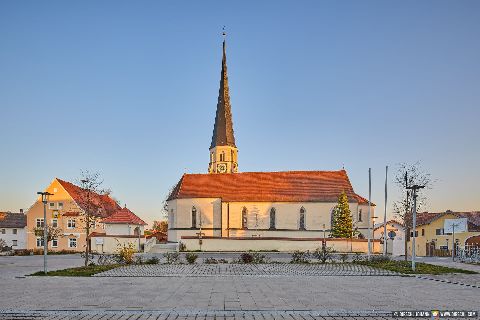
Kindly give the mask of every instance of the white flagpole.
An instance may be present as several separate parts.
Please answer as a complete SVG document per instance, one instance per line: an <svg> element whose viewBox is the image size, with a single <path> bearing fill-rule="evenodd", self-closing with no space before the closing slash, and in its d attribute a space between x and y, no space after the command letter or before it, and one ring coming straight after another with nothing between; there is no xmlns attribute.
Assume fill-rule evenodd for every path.
<svg viewBox="0 0 480 320"><path fill-rule="evenodd" d="M384 242L383 253L386 257L387 253L387 224L386 226L387 220L387 190L388 172L388 166L386 166L385 186L385 199L384 218Z"/></svg>
<svg viewBox="0 0 480 320"><path fill-rule="evenodd" d="M367 256L369 261L372 249L371 251L371 168L369 168L369 195L368 214L367 220L368 226L368 230L367 234L368 240L368 252Z"/></svg>

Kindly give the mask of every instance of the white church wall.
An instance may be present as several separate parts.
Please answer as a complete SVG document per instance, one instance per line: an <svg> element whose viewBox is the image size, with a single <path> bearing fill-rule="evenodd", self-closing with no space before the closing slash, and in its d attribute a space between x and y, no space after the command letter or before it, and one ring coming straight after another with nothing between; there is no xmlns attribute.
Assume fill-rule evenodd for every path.
<svg viewBox="0 0 480 320"><path fill-rule="evenodd" d="M268 240L254 239L240 240L223 238L225 239L202 239L202 251L246 251L250 250L254 251L269 250L274 250L286 252L291 252L297 250L306 250L313 251L321 246L321 241L315 240L302 241L283 239ZM348 239L333 239L327 241L327 246L332 248L337 252L359 252L366 253L368 250L368 245L367 240L354 239L352 242ZM200 247L198 239L181 239L181 242L185 244L187 250L199 250ZM374 253L380 253L383 247L377 239L374 243Z"/></svg>

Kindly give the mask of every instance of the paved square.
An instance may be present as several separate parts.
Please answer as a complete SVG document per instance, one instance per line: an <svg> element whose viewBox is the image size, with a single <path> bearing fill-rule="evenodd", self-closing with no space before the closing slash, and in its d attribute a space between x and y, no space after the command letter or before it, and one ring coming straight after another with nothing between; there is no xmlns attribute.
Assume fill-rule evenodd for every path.
<svg viewBox="0 0 480 320"><path fill-rule="evenodd" d="M366 266L347 264L285 264L196 264L186 265L182 264L172 265L163 264L153 265L134 265L117 268L95 275L97 277L201 277L244 276L266 277L273 276L358 276L386 276L399 275L398 273Z"/></svg>
<svg viewBox="0 0 480 320"><path fill-rule="evenodd" d="M372 276L354 275L346 276L340 273L361 272L365 271L335 268L336 274L329 274L333 270L312 265L205 265L212 276L200 276L206 269L196 269L189 265L167 266L174 268L183 267L186 273L196 270L200 275L182 274L170 276L132 277L24 277L22 276L42 269L42 257L0 257L0 311L0 319L80 319L84 320L95 319L107 320L114 319L158 319L167 320L190 319L269 320L273 319L298 320L355 318L360 319L389 319L393 310L430 310L437 309L478 310L480 288L464 285L472 281L478 281L480 275L460 275L463 285L411 277L376 274ZM51 257L50 265L53 270L82 264L82 259L78 256ZM161 265L140 266L153 270L161 270ZM458 275L449 275L451 281Z"/></svg>

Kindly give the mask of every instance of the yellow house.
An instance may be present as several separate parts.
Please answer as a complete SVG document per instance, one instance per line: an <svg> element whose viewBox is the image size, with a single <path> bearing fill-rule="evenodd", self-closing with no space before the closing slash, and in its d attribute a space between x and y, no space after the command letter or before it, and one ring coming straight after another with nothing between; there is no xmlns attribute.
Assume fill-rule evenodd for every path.
<svg viewBox="0 0 480 320"><path fill-rule="evenodd" d="M449 210L445 212L435 213L423 212L417 214L416 241L416 255L420 256L443 255L450 255L453 244L453 234L444 232L444 227L445 219L450 219L467 218L467 225L468 231L459 233L455 232L455 237L454 241L459 248L464 248L465 244L480 236L480 212L453 212ZM412 230L408 244L408 253L412 254L412 240L413 232Z"/></svg>
<svg viewBox="0 0 480 320"><path fill-rule="evenodd" d="M58 237L49 243L49 250L56 251L64 250L79 251L84 251L87 238L84 217L85 208L84 201L87 191L69 182L55 178L45 190L53 195L48 198L47 209L47 224L61 231ZM43 249L43 239L35 234L34 229L44 227L44 208L40 196L27 212L27 249ZM95 204L99 218L106 218L122 208L108 195L102 195L91 192L88 195L90 202ZM104 233L103 224L95 222L91 224L90 232Z"/></svg>

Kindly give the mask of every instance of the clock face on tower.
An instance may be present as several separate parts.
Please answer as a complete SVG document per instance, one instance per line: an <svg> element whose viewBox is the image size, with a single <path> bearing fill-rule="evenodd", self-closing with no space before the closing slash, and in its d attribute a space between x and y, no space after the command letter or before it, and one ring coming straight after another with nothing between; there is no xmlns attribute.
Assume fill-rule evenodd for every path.
<svg viewBox="0 0 480 320"><path fill-rule="evenodd" d="M227 167L226 164L218 164L217 167L217 171L220 173L225 173L227 171Z"/></svg>

